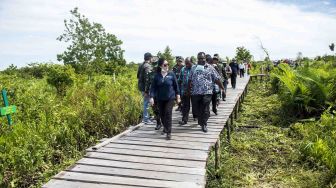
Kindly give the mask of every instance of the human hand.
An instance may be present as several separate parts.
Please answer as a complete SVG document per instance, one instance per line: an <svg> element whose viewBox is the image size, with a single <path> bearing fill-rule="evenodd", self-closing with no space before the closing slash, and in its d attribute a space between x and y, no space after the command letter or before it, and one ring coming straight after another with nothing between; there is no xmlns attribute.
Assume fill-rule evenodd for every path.
<svg viewBox="0 0 336 188"><path fill-rule="evenodd" d="M154 104L154 99L152 98L151 97L149 101L151 106L155 105Z"/></svg>
<svg viewBox="0 0 336 188"><path fill-rule="evenodd" d="M181 102L180 95L177 95L176 98L177 103L179 104Z"/></svg>

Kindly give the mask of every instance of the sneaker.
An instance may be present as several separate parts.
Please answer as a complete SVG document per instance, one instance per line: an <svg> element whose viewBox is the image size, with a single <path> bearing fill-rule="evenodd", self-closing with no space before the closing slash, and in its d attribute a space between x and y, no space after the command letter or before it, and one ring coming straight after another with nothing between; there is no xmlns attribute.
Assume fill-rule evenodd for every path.
<svg viewBox="0 0 336 188"><path fill-rule="evenodd" d="M162 124L157 124L155 128L155 130L159 130L162 126Z"/></svg>
<svg viewBox="0 0 336 188"><path fill-rule="evenodd" d="M146 125L153 125L154 123L150 120L148 120L144 122Z"/></svg>
<svg viewBox="0 0 336 188"><path fill-rule="evenodd" d="M179 125L184 125L188 123L185 121L179 121Z"/></svg>
<svg viewBox="0 0 336 188"><path fill-rule="evenodd" d="M171 133L167 133L166 139L169 140L171 140Z"/></svg>
<svg viewBox="0 0 336 188"><path fill-rule="evenodd" d="M202 125L204 126L202 126L202 131L205 133L208 131L207 126Z"/></svg>

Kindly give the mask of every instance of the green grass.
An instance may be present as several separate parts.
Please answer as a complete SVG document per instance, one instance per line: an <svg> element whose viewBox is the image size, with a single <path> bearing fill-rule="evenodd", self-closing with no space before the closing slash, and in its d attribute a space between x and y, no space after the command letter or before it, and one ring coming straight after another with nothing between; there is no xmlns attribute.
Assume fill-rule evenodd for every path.
<svg viewBox="0 0 336 188"><path fill-rule="evenodd" d="M231 136L231 142L230 146L225 140L226 135L222 135L221 144L221 164L217 172L214 168L214 152L210 153L207 169L207 187L308 187L336 187L331 170L313 161L306 158L300 149L302 142L300 137L289 136L291 130L288 128L295 119L283 117L289 117L283 109L281 103L278 99L277 95L271 94L266 84L256 83L252 83L249 87L249 93L245 100L241 111L238 118L234 123L235 128ZM250 126L259 128L248 128Z"/></svg>

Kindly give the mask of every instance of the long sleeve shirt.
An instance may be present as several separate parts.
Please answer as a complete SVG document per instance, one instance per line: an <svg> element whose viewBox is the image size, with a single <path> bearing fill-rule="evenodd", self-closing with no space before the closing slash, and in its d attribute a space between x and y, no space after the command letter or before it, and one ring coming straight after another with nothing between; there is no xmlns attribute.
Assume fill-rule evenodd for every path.
<svg viewBox="0 0 336 188"><path fill-rule="evenodd" d="M156 97L157 100L161 101L172 100L176 99L176 95L180 95L180 91L177 83L177 79L174 73L169 71L167 75L163 77L161 73L156 73L154 77L151 85L150 94L151 97Z"/></svg>

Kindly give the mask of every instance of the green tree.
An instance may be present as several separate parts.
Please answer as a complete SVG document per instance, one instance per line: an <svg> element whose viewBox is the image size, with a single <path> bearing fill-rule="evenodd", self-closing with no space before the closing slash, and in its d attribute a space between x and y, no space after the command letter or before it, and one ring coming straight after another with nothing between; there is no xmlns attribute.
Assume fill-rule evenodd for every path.
<svg viewBox="0 0 336 188"><path fill-rule="evenodd" d="M252 55L250 53L250 51L246 49L246 48L242 46L243 47L237 47L236 50L236 57L237 61L245 61L243 60L250 61L252 57Z"/></svg>
<svg viewBox="0 0 336 188"><path fill-rule="evenodd" d="M48 84L49 84L55 87L57 91L58 94L64 96L66 93L67 88L68 88L74 84L75 76L74 69L69 65L64 66L62 65L55 65L50 68L49 71L49 76L47 79Z"/></svg>
<svg viewBox="0 0 336 188"><path fill-rule="evenodd" d="M169 65L170 68L174 66L175 64L175 59L173 55L172 56L172 51L169 46L165 46L167 47L165 48L163 53L160 52L160 50L157 54L157 55L160 59L161 57L165 58L168 61Z"/></svg>
<svg viewBox="0 0 336 188"><path fill-rule="evenodd" d="M70 11L73 17L72 19L68 20L64 20L65 29L63 34L58 37L57 40L71 43L63 53L57 55L58 61L62 61L66 65L70 65L74 68L77 73L88 73L90 76L94 73L104 73L102 72L114 73L116 67L127 64L123 57L124 50L122 50L120 46L123 42L114 35L106 32L102 25L98 23L93 22L91 23L88 18L78 12L78 8L74 8L74 9Z"/></svg>

